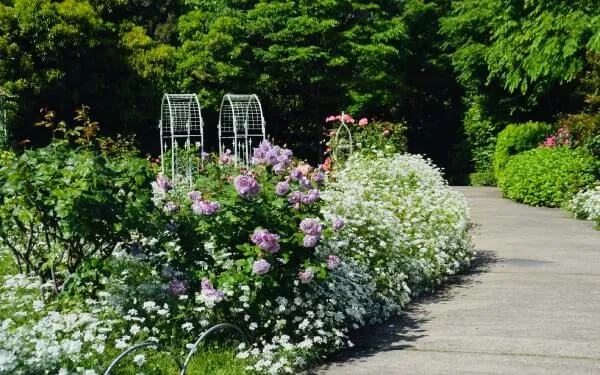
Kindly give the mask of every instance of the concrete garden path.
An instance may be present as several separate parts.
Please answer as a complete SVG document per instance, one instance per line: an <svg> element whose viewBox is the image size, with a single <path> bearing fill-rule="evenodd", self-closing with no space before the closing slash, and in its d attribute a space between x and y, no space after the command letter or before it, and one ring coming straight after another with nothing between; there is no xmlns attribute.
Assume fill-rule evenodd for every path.
<svg viewBox="0 0 600 375"><path fill-rule="evenodd" d="M415 303L397 320L364 332L356 340L357 350L311 373L322 375L466 374L600 374L600 232L594 230L591 223L570 219L565 212L555 209L533 208L502 199L497 188L456 188L465 194L470 204L472 217L476 225L477 266L471 274L461 277L444 290Z"/></svg>

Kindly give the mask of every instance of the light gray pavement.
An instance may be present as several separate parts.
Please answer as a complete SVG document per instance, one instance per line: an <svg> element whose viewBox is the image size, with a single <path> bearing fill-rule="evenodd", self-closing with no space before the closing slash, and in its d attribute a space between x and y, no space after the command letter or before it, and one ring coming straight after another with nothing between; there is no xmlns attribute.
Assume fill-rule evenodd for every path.
<svg viewBox="0 0 600 375"><path fill-rule="evenodd" d="M600 234L591 223L570 219L567 213L557 209L533 208L502 199L498 190L494 188L456 188L465 194L471 206L471 214L475 225L475 242L478 253L477 266L473 273L461 278L444 290L415 303L395 321L364 331L356 340L357 350L310 373L320 375L417 374L600 374Z"/></svg>

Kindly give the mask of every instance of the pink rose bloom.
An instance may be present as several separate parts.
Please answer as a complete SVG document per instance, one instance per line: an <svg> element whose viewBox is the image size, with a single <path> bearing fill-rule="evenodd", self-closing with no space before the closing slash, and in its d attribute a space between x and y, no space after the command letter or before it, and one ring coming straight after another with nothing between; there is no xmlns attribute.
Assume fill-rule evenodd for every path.
<svg viewBox="0 0 600 375"><path fill-rule="evenodd" d="M358 125L360 126L364 126L368 125L369 122L367 118L362 118L361 120L360 118Z"/></svg>
<svg viewBox="0 0 600 375"><path fill-rule="evenodd" d="M329 123L327 122L332 122L336 120L336 117L334 116L328 116L325 121L325 122Z"/></svg>
<svg viewBox="0 0 600 375"><path fill-rule="evenodd" d="M344 114L343 119L343 121L350 123L355 123L355 120L349 115L348 114Z"/></svg>
<svg viewBox="0 0 600 375"><path fill-rule="evenodd" d="M551 136L551 137L546 138L544 145L550 147L555 145L556 143L556 138L555 136Z"/></svg>
<svg viewBox="0 0 600 375"><path fill-rule="evenodd" d="M311 268L308 268L304 271L299 273L299 277L302 283L309 283L313 280L314 276L314 273Z"/></svg>
<svg viewBox="0 0 600 375"><path fill-rule="evenodd" d="M261 259L254 262L252 268L253 268L253 272L258 275L263 275L269 272L271 265L265 260Z"/></svg>
<svg viewBox="0 0 600 375"><path fill-rule="evenodd" d="M340 264L340 258L334 255L330 255L328 258L328 260L327 265L328 269L333 270L337 268Z"/></svg>

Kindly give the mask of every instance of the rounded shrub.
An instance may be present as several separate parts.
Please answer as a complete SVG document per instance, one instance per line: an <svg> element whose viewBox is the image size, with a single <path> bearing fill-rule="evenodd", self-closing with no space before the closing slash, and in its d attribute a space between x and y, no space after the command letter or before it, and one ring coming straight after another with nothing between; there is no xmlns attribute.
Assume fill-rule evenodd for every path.
<svg viewBox="0 0 600 375"><path fill-rule="evenodd" d="M508 161L511 156L537 147L552 130L549 124L538 122L527 122L520 124L510 124L504 130L499 133L495 148L494 159L494 172L497 178L499 178Z"/></svg>
<svg viewBox="0 0 600 375"><path fill-rule="evenodd" d="M324 215L329 218L342 217L346 222L344 229L334 234L339 238L333 240L337 254L344 258L350 257L366 267L376 281L378 295L392 305L402 306L408 299L410 292L416 293L433 288L448 275L457 272L470 261L472 245L470 233L471 224L466 201L463 195L448 186L439 169L420 156L407 154L373 159L356 153L347 163L344 169L337 175L337 181L323 196L326 202L323 208Z"/></svg>
<svg viewBox="0 0 600 375"><path fill-rule="evenodd" d="M569 199L581 189L595 182L596 164L595 159L583 151L566 147L557 147L555 148L539 148L521 153L510 158L499 180L499 185L505 197L530 205L539 206L558 207L565 201Z"/></svg>

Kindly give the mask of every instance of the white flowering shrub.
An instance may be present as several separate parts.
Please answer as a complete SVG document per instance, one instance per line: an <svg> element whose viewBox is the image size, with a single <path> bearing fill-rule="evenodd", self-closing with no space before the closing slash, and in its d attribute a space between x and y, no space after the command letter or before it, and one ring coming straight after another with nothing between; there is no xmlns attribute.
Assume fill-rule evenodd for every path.
<svg viewBox="0 0 600 375"><path fill-rule="evenodd" d="M46 306L41 294L52 285L39 285L39 278L20 275L14 276L5 276L0 286L0 361L0 374L22 375L35 374L71 374L96 375L101 371L96 371L104 361L105 350L109 347L114 347L114 342L111 338L117 331L116 327L120 322L114 318L111 306L94 300L85 300L86 309L76 308L62 312L53 310L53 306Z"/></svg>
<svg viewBox="0 0 600 375"><path fill-rule="evenodd" d="M581 191L577 194L567 203L566 207L569 211L573 212L576 218L587 220L595 221L598 226L600 226L600 185Z"/></svg>
<svg viewBox="0 0 600 375"><path fill-rule="evenodd" d="M309 289L303 291L295 285L293 291L296 296L292 301L282 297L277 297L273 303L269 303L264 306L272 320L267 322L273 333L261 336L251 347L241 346L240 358L248 358L252 360L249 369L257 373L264 374L293 373L294 369L305 366L310 360L345 347L353 347L352 342L348 340L347 332L375 322L381 318L384 307L376 295L375 284L363 267L351 260L347 263L343 263L331 273L328 282L311 283ZM255 323L250 323L252 330Z"/></svg>
<svg viewBox="0 0 600 375"><path fill-rule="evenodd" d="M364 265L375 279L378 296L388 302L388 306L401 306L408 301L409 294L431 289L443 280L445 276L454 274L470 262L473 248L467 204L463 195L449 187L436 167L429 161L417 155L400 154L390 157L370 158L358 155L353 156L337 175L337 183L322 195L326 203L323 208L323 213L326 218L342 217L347 222L343 229L335 233L333 243L337 239L335 252L343 259L351 258Z"/></svg>

